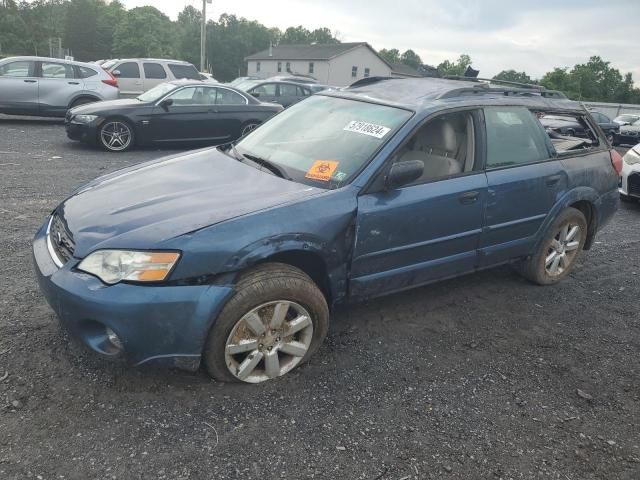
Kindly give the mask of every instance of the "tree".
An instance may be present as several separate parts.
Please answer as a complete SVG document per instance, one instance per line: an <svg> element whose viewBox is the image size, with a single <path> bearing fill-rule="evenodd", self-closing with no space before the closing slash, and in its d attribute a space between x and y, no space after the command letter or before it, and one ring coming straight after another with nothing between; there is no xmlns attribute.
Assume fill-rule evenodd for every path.
<svg viewBox="0 0 640 480"><path fill-rule="evenodd" d="M470 56L466 54L462 54L455 63L448 60L446 60L440 64L437 68L438 72L443 76L462 76L466 70L472 63Z"/></svg>
<svg viewBox="0 0 640 480"><path fill-rule="evenodd" d="M381 57L385 60L390 63L400 63L401 59L399 50L394 48L394 49L389 50L385 49L383 49L378 52Z"/></svg>
<svg viewBox="0 0 640 480"><path fill-rule="evenodd" d="M75 59L83 61L93 60L97 58L97 42L98 38L97 33L99 10L100 6L104 8L105 4L98 0L71 0L68 4L65 26L64 45L72 51Z"/></svg>
<svg viewBox="0 0 640 480"><path fill-rule="evenodd" d="M154 7L146 6L131 9L114 30L113 55L120 57L175 57L173 24L169 18Z"/></svg>
<svg viewBox="0 0 640 480"><path fill-rule="evenodd" d="M177 53L179 57L198 66L200 59L200 49L201 17L202 19L201 11L189 5L185 7L179 15L176 23L177 47Z"/></svg>
<svg viewBox="0 0 640 480"><path fill-rule="evenodd" d="M499 73L492 78L498 80L531 84L536 83L524 72L518 72L512 69L508 70L504 70Z"/></svg>
<svg viewBox="0 0 640 480"><path fill-rule="evenodd" d="M402 54L400 58L401 63L412 67L417 70L422 65L422 61L419 55L414 52L413 50L409 49Z"/></svg>

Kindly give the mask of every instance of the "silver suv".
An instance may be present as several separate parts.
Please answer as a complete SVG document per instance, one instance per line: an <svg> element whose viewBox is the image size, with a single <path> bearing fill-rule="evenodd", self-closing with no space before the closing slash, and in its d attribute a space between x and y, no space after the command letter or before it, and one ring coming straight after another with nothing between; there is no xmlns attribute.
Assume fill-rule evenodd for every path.
<svg viewBox="0 0 640 480"><path fill-rule="evenodd" d="M193 64L184 61L164 59L142 58L132 58L128 59L115 59L104 62L101 66L108 71L118 79L121 97L136 97L162 83L180 79L197 80L205 80L204 76L199 72Z"/></svg>
<svg viewBox="0 0 640 480"><path fill-rule="evenodd" d="M52 58L28 56L29 57L12 57L0 60L0 113L19 115L50 116L64 116L68 109L79 105L96 101L117 99L119 94L117 79L95 64L77 62Z"/></svg>

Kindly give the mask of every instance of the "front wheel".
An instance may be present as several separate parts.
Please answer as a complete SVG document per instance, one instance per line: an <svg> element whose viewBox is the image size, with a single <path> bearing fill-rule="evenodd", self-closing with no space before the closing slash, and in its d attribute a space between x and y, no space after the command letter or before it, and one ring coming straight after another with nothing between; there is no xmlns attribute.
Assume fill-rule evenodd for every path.
<svg viewBox="0 0 640 480"><path fill-rule="evenodd" d="M531 281L540 285L547 285L554 284L562 280L571 272L574 267L580 251L582 250L587 237L587 222L583 213L576 209L571 207L564 210L554 222L535 254L522 262L520 270L524 277Z"/></svg>
<svg viewBox="0 0 640 480"><path fill-rule="evenodd" d="M125 151L132 147L134 143L134 132L132 127L125 121L117 119L113 119L107 120L99 127L98 137L98 141L103 148L109 151L116 152L120 152Z"/></svg>
<svg viewBox="0 0 640 480"><path fill-rule="evenodd" d="M309 359L321 344L327 334L329 318L329 309L323 293L313 281L301 270L285 264L272 263L262 265L244 274L237 283L235 293L222 310L210 332L205 347L204 358L206 367L210 375L220 381L233 382L260 383L284 375Z"/></svg>

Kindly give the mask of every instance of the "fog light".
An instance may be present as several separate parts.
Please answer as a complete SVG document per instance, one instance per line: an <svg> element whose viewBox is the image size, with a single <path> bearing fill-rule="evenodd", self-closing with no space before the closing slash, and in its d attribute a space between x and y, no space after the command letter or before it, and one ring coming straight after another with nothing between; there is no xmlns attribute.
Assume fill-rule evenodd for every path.
<svg viewBox="0 0 640 480"><path fill-rule="evenodd" d="M111 329L108 327L106 327L106 332L107 338L109 341L116 349L121 350L123 349L123 345L120 339L116 333Z"/></svg>

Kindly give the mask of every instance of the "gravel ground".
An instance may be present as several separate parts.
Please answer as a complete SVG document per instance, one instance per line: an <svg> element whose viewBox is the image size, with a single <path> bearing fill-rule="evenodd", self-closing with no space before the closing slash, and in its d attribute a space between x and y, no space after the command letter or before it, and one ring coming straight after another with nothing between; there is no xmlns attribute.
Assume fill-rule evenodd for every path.
<svg viewBox="0 0 640 480"><path fill-rule="evenodd" d="M30 257L30 239L48 212L76 186L101 174L164 154L157 150L138 150L128 154L109 154L67 141L59 121L0 118L0 219L2 223L0 285L0 479L164 479L289 478L407 480L432 478L473 479L640 479L640 323L638 303L640 260L640 204L624 204L613 223L600 233L593 250L582 256L579 267L564 283L548 289L531 285L504 267L339 310L334 317L328 340L310 363L283 378L258 386L218 384L204 374L146 368L125 368L102 362L68 343L36 285Z"/></svg>

